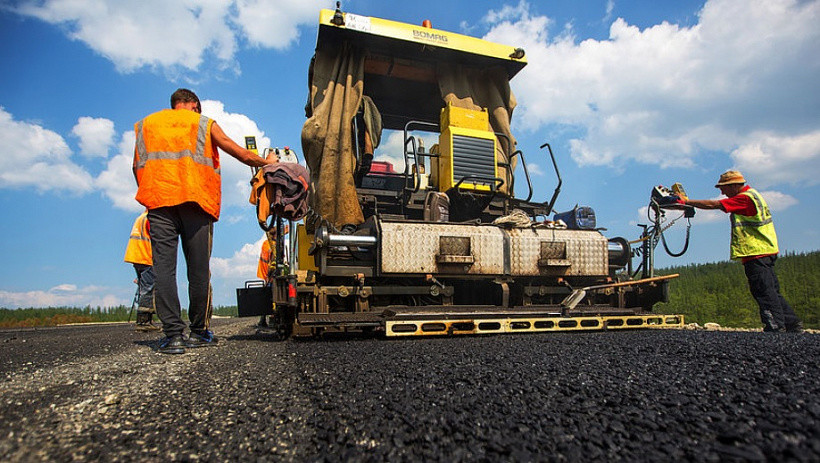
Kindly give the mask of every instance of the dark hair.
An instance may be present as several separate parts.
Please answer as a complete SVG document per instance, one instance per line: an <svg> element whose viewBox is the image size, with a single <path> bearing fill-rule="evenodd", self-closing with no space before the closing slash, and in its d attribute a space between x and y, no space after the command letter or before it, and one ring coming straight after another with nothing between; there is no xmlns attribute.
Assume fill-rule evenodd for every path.
<svg viewBox="0 0 820 463"><path fill-rule="evenodd" d="M201 108L200 100L194 92L190 90L182 88L178 88L171 96L171 108L174 109L178 103L191 102L197 102L197 108Z"/></svg>

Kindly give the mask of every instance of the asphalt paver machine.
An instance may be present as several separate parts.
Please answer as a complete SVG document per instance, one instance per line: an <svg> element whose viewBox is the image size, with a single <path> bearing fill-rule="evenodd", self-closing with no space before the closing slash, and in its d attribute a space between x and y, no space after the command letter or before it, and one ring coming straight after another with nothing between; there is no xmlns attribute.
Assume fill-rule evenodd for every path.
<svg viewBox="0 0 820 463"><path fill-rule="evenodd" d="M308 120L302 134L303 148L311 176L311 209L300 223L289 223L273 215L270 220L278 239L273 284L249 292L248 287L238 290L240 316L271 315L273 329L279 337L314 335L327 332L376 331L392 336L478 334L680 327L683 316L652 313L654 304L668 299L668 283L675 275L634 279L630 274L632 251L626 239L605 237L597 226L593 209L584 206L559 215L552 210L563 183L550 145L545 143L535 152L555 168L556 187L549 200L536 201L522 150L518 149L509 124L515 101L508 83L526 64L525 50L432 28L427 22L419 26L343 12L339 10L321 10L316 51L309 74ZM402 142L389 163L372 156L383 130L401 134ZM342 128L332 134L324 129L335 124ZM336 108L326 108L329 99L336 99Z"/></svg>

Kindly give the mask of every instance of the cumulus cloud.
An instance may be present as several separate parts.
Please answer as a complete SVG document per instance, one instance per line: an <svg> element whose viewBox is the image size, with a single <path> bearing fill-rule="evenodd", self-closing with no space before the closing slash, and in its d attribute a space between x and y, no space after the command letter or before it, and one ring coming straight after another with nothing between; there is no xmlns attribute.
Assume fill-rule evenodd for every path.
<svg viewBox="0 0 820 463"><path fill-rule="evenodd" d="M524 130L567 127L581 134L570 141L571 155L578 164L621 166L626 162L633 161L667 167L693 167L699 154L711 151L732 152L739 165L752 156L774 164L787 152L790 159L775 181L797 182L819 177L815 140L820 118L820 95L815 88L820 76L820 58L815 47L820 41L820 2L789 0L750 2L743 0L709 0L700 11L698 24L686 27L666 22L641 30L620 17L612 22L609 39L577 41L570 26L551 36L552 21L548 17L531 15L527 3L490 13L486 19L497 21L485 38L525 48L529 64L512 83L519 102L515 117ZM811 171L795 168L808 162Z"/></svg>
<svg viewBox="0 0 820 463"><path fill-rule="evenodd" d="M397 172L403 172L405 168L405 160L403 156L403 132L390 130L384 133L379 146L374 153L374 160L391 163ZM429 147L433 145L425 145Z"/></svg>
<svg viewBox="0 0 820 463"><path fill-rule="evenodd" d="M784 136L771 133L752 133L743 144L731 152L731 156L739 170L747 177L753 178L756 185L765 186L782 183L801 183L809 185L817 185L820 181L820 129L812 132L795 136Z"/></svg>
<svg viewBox="0 0 820 463"><path fill-rule="evenodd" d="M318 12L320 8L327 8L332 4L324 0L236 0L237 16L233 19L241 28L245 36L252 45L269 48L284 49L299 38L299 26L303 24L312 24L318 20Z"/></svg>
<svg viewBox="0 0 820 463"><path fill-rule="evenodd" d="M33 188L42 193L48 191L64 191L72 193L86 193L92 190L92 177L88 172L71 160L71 150L60 135L35 123L14 120L12 115L0 106L0 146L3 146L3 153L0 157L0 188ZM44 182L43 178L59 178L60 182Z"/></svg>
<svg viewBox="0 0 820 463"><path fill-rule="evenodd" d="M113 307L121 305L128 305L130 301L112 293L111 289L97 286L78 287L72 284L60 284L46 291L41 290L21 292L15 292L0 290L0 307L9 308L50 307L83 307L87 306L98 307Z"/></svg>
<svg viewBox="0 0 820 463"><path fill-rule="evenodd" d="M242 38L246 38L252 45L283 49L299 38L298 27L303 24L313 24L317 19L316 11L320 7L328 7L328 2L320 0L203 0L180 2L160 0L145 0L137 2L103 2L96 0L26 0L13 9L19 14L34 17L51 24L60 25L71 39L80 41L112 62L120 72L132 72L138 69L147 68L175 72L182 70L196 71L211 57L218 68L239 70L233 59Z"/></svg>
<svg viewBox="0 0 820 463"><path fill-rule="evenodd" d="M527 169L530 176L543 176L545 175L542 168L541 168L540 164L532 163L527 163Z"/></svg>
<svg viewBox="0 0 820 463"><path fill-rule="evenodd" d="M84 116L79 118L77 123L72 130L72 134L79 138L80 153L87 157L107 157L109 149L113 144L115 134L113 121L103 118L96 118Z"/></svg>
<svg viewBox="0 0 820 463"><path fill-rule="evenodd" d="M94 186L113 202L114 207L131 212L140 212L145 208L135 200L137 188L132 169L135 140L135 135L134 131L123 132L118 148L118 153L108 161L106 169L96 178Z"/></svg>
<svg viewBox="0 0 820 463"><path fill-rule="evenodd" d="M405 158L403 157L404 145L403 131L393 130L385 130L382 136L381 143L374 153L374 160L391 163L396 172L404 172L406 165ZM434 145L438 143L438 136L435 134L420 132L413 132L411 135L421 140L426 151L429 151ZM430 159L424 159L425 165L429 169L430 163Z"/></svg>
<svg viewBox="0 0 820 463"><path fill-rule="evenodd" d="M25 1L15 10L20 14L35 17L49 23L63 26L70 38L82 42L114 63L118 70L128 72L144 67L155 68L183 68L195 71L202 63L205 55L209 54L222 63L227 63L236 51L236 40L227 20L232 2L224 0L215 0L196 2L169 2L162 0L146 0L138 2L111 2L60 0Z"/></svg>
<svg viewBox="0 0 820 463"><path fill-rule="evenodd" d="M259 128L256 122L243 114L226 112L223 102L212 100L203 100L202 105L202 114L215 120L227 135L241 146L244 146L244 136L255 136L259 153L263 153L264 148L270 147L271 141ZM248 200L250 193L250 180L252 175L251 168L234 159L229 155L221 151L220 152L222 183L222 195L223 207L233 205L248 205Z"/></svg>
<svg viewBox="0 0 820 463"><path fill-rule="evenodd" d="M797 199L790 195L777 191L767 190L759 191L766 201L772 213L783 211L800 203Z"/></svg>
<svg viewBox="0 0 820 463"><path fill-rule="evenodd" d="M260 239L253 243L249 243L245 244L230 257L226 258L212 257L210 265L212 275L216 277L230 279L236 279L236 275L256 275L259 256L263 241L266 239L263 235Z"/></svg>

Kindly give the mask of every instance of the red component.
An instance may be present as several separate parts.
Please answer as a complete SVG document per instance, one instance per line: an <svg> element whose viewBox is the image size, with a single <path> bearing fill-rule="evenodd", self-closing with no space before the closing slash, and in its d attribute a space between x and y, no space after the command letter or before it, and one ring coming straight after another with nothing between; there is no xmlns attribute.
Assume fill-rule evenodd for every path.
<svg viewBox="0 0 820 463"><path fill-rule="evenodd" d="M432 25L430 20L428 19L424 19L422 23L422 27L428 28L432 28Z"/></svg>
<svg viewBox="0 0 820 463"><path fill-rule="evenodd" d="M296 296L296 287L294 286L295 285L289 284L288 291L288 297L291 298L295 298Z"/></svg>
<svg viewBox="0 0 820 463"><path fill-rule="evenodd" d="M396 173L393 167L392 163L384 161L372 161L370 171L370 173L375 174L394 174Z"/></svg>

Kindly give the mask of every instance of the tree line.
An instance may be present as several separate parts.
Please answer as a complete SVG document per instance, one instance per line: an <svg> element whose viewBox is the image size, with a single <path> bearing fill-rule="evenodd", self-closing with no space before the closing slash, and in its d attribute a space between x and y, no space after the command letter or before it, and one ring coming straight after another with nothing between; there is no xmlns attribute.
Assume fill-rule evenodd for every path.
<svg viewBox="0 0 820 463"><path fill-rule="evenodd" d="M661 313L684 314L686 322L703 323L712 322L731 327L761 328L758 306L750 293L742 264L732 262L719 262L666 268L656 271L657 276L679 273L681 277L671 280L669 302L656 305L654 310ZM783 295L807 328L820 329L820 262L820 250L807 253L788 253L779 255L775 268Z"/></svg>
<svg viewBox="0 0 820 463"><path fill-rule="evenodd" d="M757 305L750 293L742 265L730 262L719 262L666 268L656 271L657 276L679 273L681 277L671 280L669 302L656 305L654 309L657 313L684 314L686 322L703 324L709 322L718 323L723 326L753 328L762 326ZM807 328L820 329L820 251L799 254L785 253L777 259L776 270L783 294ZM12 309L0 308L0 328L50 326L74 323L109 322L133 320L135 316L130 307L120 305L116 307L60 307ZM237 316L237 306L219 306L213 309L216 316ZM187 317L187 311L183 311L183 316Z"/></svg>
<svg viewBox="0 0 820 463"><path fill-rule="evenodd" d="M36 308L24 308L16 309L0 308L0 328L38 327L82 323L119 322L128 320L135 321L136 314L131 307L121 305L113 307L58 307ZM214 310L214 315L221 316L237 316L237 306L216 306ZM183 310L183 318L187 318L187 310Z"/></svg>

